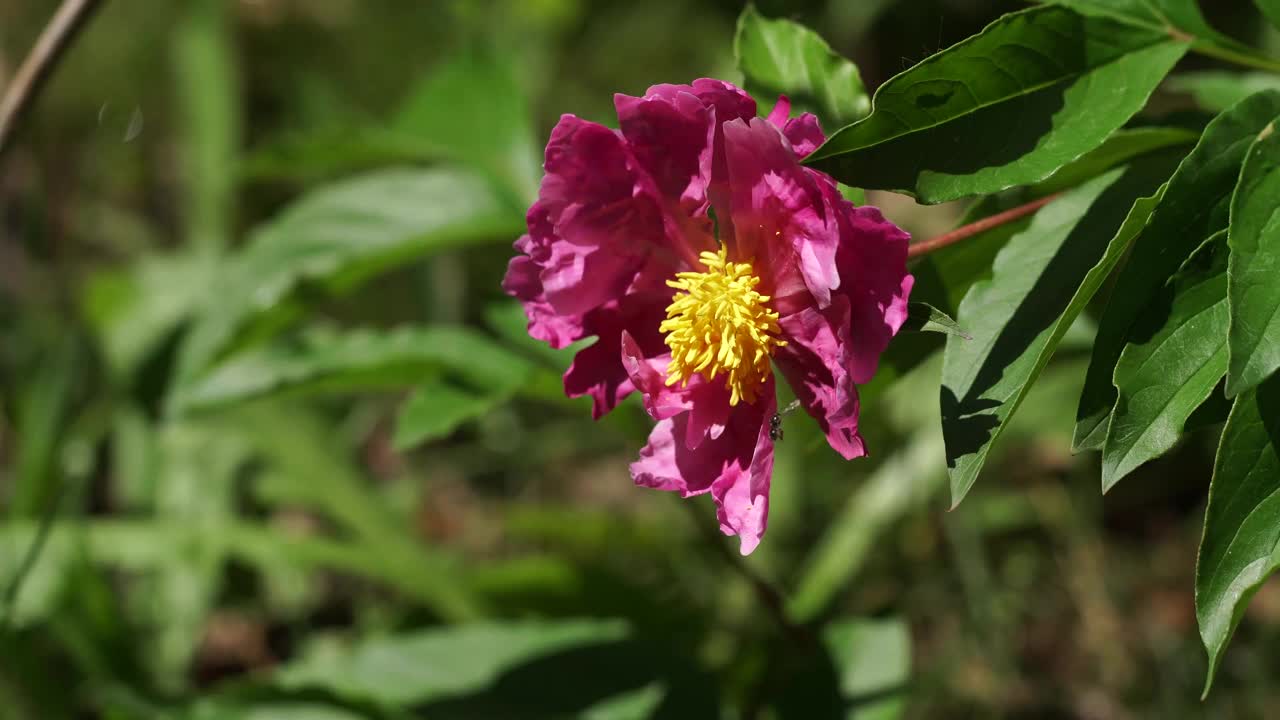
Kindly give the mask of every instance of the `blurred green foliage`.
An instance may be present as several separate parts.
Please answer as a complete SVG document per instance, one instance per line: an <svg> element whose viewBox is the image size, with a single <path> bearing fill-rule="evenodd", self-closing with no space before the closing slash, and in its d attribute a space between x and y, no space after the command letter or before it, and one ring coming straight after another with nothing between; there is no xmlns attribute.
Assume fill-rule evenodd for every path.
<svg viewBox="0 0 1280 720"><path fill-rule="evenodd" d="M1220 418L1100 500L1096 458L1066 454L1095 324L1089 311L1060 328L1061 347L987 459L989 481L949 514L937 392L941 335L911 336L862 395L863 426L873 457L845 464L800 413L790 418L778 454L768 543L743 561L715 533L709 503L635 489L625 471L650 426L636 402L593 424L587 403L565 399L558 379L572 355L532 341L498 283L538 179L540 145L561 112L609 123L612 94L708 75L738 80L732 54L739 1L393 0L144 0L109 3L69 55L0 171L0 717L24 718L577 718L1258 717L1276 705L1280 591L1265 585L1206 705L1196 705L1204 668L1195 633L1191 565ZM802 19L857 65L868 89L1019 4L953 0L850 2L757 2L761 15ZM0 2L0 84L48 17L49 3ZM981 279L1013 225L937 256L917 274ZM886 208L909 230L951 223L960 209ZM1214 110L1231 91L1205 77L1182 87ZM1243 2L1213 8L1218 27L1241 28ZM858 101L814 90L815 101L865 113Z"/></svg>

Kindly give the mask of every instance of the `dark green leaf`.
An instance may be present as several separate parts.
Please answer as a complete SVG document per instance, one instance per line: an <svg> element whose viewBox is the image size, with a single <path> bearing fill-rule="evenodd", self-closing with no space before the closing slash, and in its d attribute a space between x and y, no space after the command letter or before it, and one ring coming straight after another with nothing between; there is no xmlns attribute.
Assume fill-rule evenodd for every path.
<svg viewBox="0 0 1280 720"><path fill-rule="evenodd" d="M403 404L396 419L393 440L394 448L403 450L427 441L447 437L464 423L486 414L504 399L503 395L495 393L487 394L460 388L452 384L440 381L432 381L418 387Z"/></svg>
<svg viewBox="0 0 1280 720"><path fill-rule="evenodd" d="M1254 3L1260 11L1276 28L1280 28L1280 0L1254 0Z"/></svg>
<svg viewBox="0 0 1280 720"><path fill-rule="evenodd" d="M1100 144L1142 107L1163 76L1185 52L1187 46L1167 33L1122 23L1106 17L1084 16L1063 7L1043 6L1004 16L987 27L982 33L932 57L888 81L876 92L871 115L835 134L805 161L854 186L910 192L923 202L934 203L1037 182Z"/></svg>
<svg viewBox="0 0 1280 720"><path fill-rule="evenodd" d="M553 622L478 623L365 640L352 648L329 648L327 652L319 648L276 671L273 683L287 690L323 689L345 699L392 707L424 703L483 690L495 682L503 673L525 663L562 652L625 639L627 626L615 621L581 620Z"/></svg>
<svg viewBox="0 0 1280 720"><path fill-rule="evenodd" d="M1174 29L1198 43L1251 52L1249 48L1215 30L1205 19L1198 6L1198 0L1049 0L1054 4L1066 6L1084 13L1113 18L1135 26L1166 33Z"/></svg>
<svg viewBox="0 0 1280 720"><path fill-rule="evenodd" d="M395 169L373 173L314 191L284 211L280 216L255 232L250 245L231 262L215 284L199 321L182 349L180 375L187 381L224 355L237 341L262 336L296 318L306 303L324 292L343 292L379 272L445 250L495 240L506 242L523 231L522 210L497 195L488 183L470 174L450 169Z"/></svg>
<svg viewBox="0 0 1280 720"><path fill-rule="evenodd" d="M1223 432L1215 463L1197 566L1195 601L1200 633L1210 658L1205 688L1206 695L1226 645L1244 613L1246 605L1263 581L1280 566L1280 374L1237 396Z"/></svg>
<svg viewBox="0 0 1280 720"><path fill-rule="evenodd" d="M907 332L933 332L959 336L966 339L971 339L952 318L945 313L926 303L913 301L908 304L908 316L900 330Z"/></svg>
<svg viewBox="0 0 1280 720"><path fill-rule="evenodd" d="M1115 367L1114 382L1118 395L1103 450L1102 485L1104 493L1135 468L1172 448L1195 410L1206 400L1226 372L1227 290L1225 238L1220 234L1206 243L1169 284L1168 293L1151 303L1130 334L1132 338L1122 352Z"/></svg>
<svg viewBox="0 0 1280 720"><path fill-rule="evenodd" d="M1229 398L1257 385L1280 368L1280 269L1280 216L1277 212L1277 200L1280 196L1280 134L1276 134L1274 119L1262 129L1248 151L1231 204L1229 239L1231 254L1229 270L1230 329L1229 338L1229 366L1226 389Z"/></svg>
<svg viewBox="0 0 1280 720"><path fill-rule="evenodd" d="M1280 76L1265 72L1244 73L1221 71L1199 71L1170 76L1167 84L1169 89L1190 94L1199 106L1212 112L1222 112L1242 101L1251 95L1266 90L1280 90Z"/></svg>
<svg viewBox="0 0 1280 720"><path fill-rule="evenodd" d="M497 394L514 392L529 372L529 364L482 335L461 328L431 327L402 329L388 332L361 330L317 337L301 348L270 347L241 354L189 385L182 387L172 403L178 412L205 409L255 399L287 391L350 391L355 389L404 387L421 381L424 377L445 371L478 389Z"/></svg>
<svg viewBox="0 0 1280 720"><path fill-rule="evenodd" d="M1174 157L1156 155L1092 180L1042 208L1025 231L1014 237L997 256L990 280L973 285L959 307L959 322L974 336L972 341L949 335L944 356L941 396L942 421L954 504L958 503L976 480L992 445L1055 350L1057 344L1139 232L1158 200L1161 182L1172 168Z"/></svg>
<svg viewBox="0 0 1280 720"><path fill-rule="evenodd" d="M787 95L795 110L812 112L833 127L844 125L866 116L870 106L869 98L855 65L834 52L816 32L789 20L764 18L750 3L739 17L734 43L738 66L745 78L745 89L761 103L772 103L780 93Z"/></svg>
<svg viewBox="0 0 1280 720"><path fill-rule="evenodd" d="M1151 299L1203 241L1227 225L1226 206L1238 180L1240 165L1253 138L1280 112L1280 93L1268 92L1251 97L1216 118L1206 128L1199 143L1180 164L1150 222L1136 242L1128 261L1118 276L1116 287L1100 320L1090 365L1078 408L1073 447L1077 449L1100 448L1105 440L1107 422L1116 397L1112 381L1114 367L1128 336L1129 330Z"/></svg>

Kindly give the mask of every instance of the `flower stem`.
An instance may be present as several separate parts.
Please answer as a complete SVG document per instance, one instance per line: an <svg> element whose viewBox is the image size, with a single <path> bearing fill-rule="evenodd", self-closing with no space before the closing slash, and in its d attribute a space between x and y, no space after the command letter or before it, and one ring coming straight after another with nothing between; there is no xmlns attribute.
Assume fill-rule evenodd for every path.
<svg viewBox="0 0 1280 720"><path fill-rule="evenodd" d="M100 4L102 0L65 0L39 37L35 45L18 69L0 101L0 154L7 150L15 131L61 57L79 31Z"/></svg>
<svg viewBox="0 0 1280 720"><path fill-rule="evenodd" d="M959 242L999 226L1012 222L1035 212L1059 196L1052 194L1011 209L965 225L943 234L920 242L911 244L908 249L908 259L919 257Z"/></svg>

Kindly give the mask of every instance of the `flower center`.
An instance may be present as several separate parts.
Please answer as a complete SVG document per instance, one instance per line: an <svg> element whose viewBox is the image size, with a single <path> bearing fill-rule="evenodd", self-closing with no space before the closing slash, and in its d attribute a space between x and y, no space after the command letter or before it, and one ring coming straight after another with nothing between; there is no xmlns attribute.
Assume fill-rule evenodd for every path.
<svg viewBox="0 0 1280 720"><path fill-rule="evenodd" d="M659 326L673 355L668 367L667 386L686 381L696 372L713 381L721 372L726 376L725 387L731 392L730 403L734 407L742 400L754 404L760 386L771 374L770 356L774 348L785 345L777 336L779 315L765 304L771 299L755 290L760 281L750 262L740 263L728 262L725 249L701 252L700 259L706 268L706 272L681 272L666 284L678 290L667 310L667 319Z"/></svg>

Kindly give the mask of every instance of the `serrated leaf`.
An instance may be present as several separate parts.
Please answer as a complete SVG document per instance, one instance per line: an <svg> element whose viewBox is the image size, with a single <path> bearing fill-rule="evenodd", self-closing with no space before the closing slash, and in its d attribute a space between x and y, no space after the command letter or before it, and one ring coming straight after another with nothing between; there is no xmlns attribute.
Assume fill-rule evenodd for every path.
<svg viewBox="0 0 1280 720"><path fill-rule="evenodd" d="M1116 286L1101 317L1089 368L1079 402L1073 446L1076 450L1100 448L1105 440L1108 421L1116 396L1112 381L1113 371L1131 327L1151 299L1203 241L1227 225L1226 206L1235 187L1244 156L1255 135L1280 112L1280 93L1267 92L1249 98L1211 121L1195 147L1181 162L1147 226L1134 244L1133 251L1117 278Z"/></svg>
<svg viewBox="0 0 1280 720"><path fill-rule="evenodd" d="M499 393L484 393L464 389L442 381L432 381L418 387L403 404L396 418L392 442L396 449L403 450L431 440L447 437L463 424L487 413L504 400L505 396Z"/></svg>
<svg viewBox="0 0 1280 720"><path fill-rule="evenodd" d="M235 257L214 283L210 297L181 351L179 374L187 382L243 340L265 336L298 317L306 303L321 295L346 291L375 274L437 252L497 240L507 242L523 230L522 210L506 201L485 180L454 168L383 170L327 186L303 197L254 233L249 246Z"/></svg>
<svg viewBox="0 0 1280 720"><path fill-rule="evenodd" d="M1226 424L1217 453L1197 565L1195 602L1201 637L1210 659L1204 691L1207 695L1227 643L1241 619L1248 602L1263 581L1280 566L1280 374L1237 396Z"/></svg>
<svg viewBox="0 0 1280 720"><path fill-rule="evenodd" d="M1172 169L1175 157L1158 154L1100 176L1069 192L1040 210L1025 231L1014 237L997 256L990 279L973 285L959 306L958 321L973 335L973 341L948 336L944 355L941 395L942 422L954 505L962 499L976 479L993 444L1070 327L1138 233L1158 201L1161 183Z"/></svg>
<svg viewBox="0 0 1280 720"><path fill-rule="evenodd" d="M421 381L425 376L446 372L481 390L498 394L514 392L529 372L529 363L482 335L462 328L430 327L383 331L359 330L315 338L301 348L273 346L241 354L176 392L173 407L180 412L189 412L253 400L284 392L325 391L351 391L359 389L404 387Z"/></svg>
<svg viewBox="0 0 1280 720"><path fill-rule="evenodd" d="M1174 447L1189 418L1210 395L1226 372L1227 290L1225 237L1217 236L1206 243L1170 283L1166 295L1153 302L1131 331L1134 338L1126 345L1117 362L1113 376L1118 395L1103 449L1102 488L1104 493L1135 468Z"/></svg>
<svg viewBox="0 0 1280 720"><path fill-rule="evenodd" d="M1280 368L1280 270L1280 216L1277 212L1277 200L1280 196L1280 134L1276 134L1274 118L1260 132L1248 151L1231 203L1229 241L1231 255L1228 273L1228 288L1231 321L1228 341L1229 359L1226 389L1229 398L1257 385Z"/></svg>
<svg viewBox="0 0 1280 720"><path fill-rule="evenodd" d="M913 301L908 304L908 316L900 330L907 332L933 332L959 336L966 339L971 339L956 322L953 318L927 303Z"/></svg>
<svg viewBox="0 0 1280 720"><path fill-rule="evenodd" d="M787 95L795 110L812 112L832 127L843 125L864 117L870 109L870 100L857 68L853 63L834 52L822 37L806 27L785 19L768 19L759 14L754 5L748 4L739 17L734 40L734 50L738 66L745 79L745 89L762 104L771 103L780 95Z"/></svg>
<svg viewBox="0 0 1280 720"><path fill-rule="evenodd" d="M1214 112L1222 112L1242 101L1253 94L1267 90L1280 90L1280 76L1263 72L1243 73L1223 71L1201 71L1172 75L1167 82L1167 86L1172 91L1189 93L1201 108Z"/></svg>
<svg viewBox="0 0 1280 720"><path fill-rule="evenodd" d="M1163 31L1122 23L1108 17L1086 16L1060 6L1041 6L1004 16L973 37L927 59L885 83L875 92L872 115L837 132L804 161L853 186L908 192L927 204L987 193L1041 180L1100 144L1144 105L1149 95L1188 47Z"/></svg>

